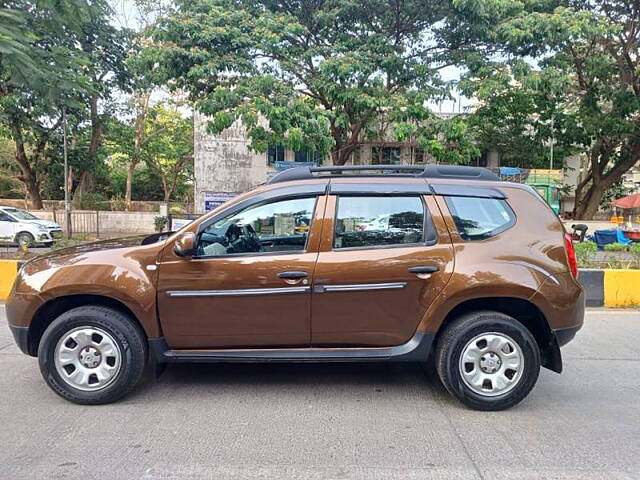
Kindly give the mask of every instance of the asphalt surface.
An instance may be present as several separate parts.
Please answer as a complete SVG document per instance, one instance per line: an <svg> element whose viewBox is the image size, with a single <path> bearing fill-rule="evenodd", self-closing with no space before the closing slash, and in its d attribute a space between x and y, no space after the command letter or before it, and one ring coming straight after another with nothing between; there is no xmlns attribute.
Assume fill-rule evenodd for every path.
<svg viewBox="0 0 640 480"><path fill-rule="evenodd" d="M0 305L0 479L80 478L135 479L382 479L640 479L640 311L590 310L584 327L574 342L563 349L566 370L561 376L543 369L536 388L521 404L506 412L486 413L467 410L448 396L436 379L414 364L254 365L171 365L157 382L150 371L133 394L116 404L96 407L79 406L66 402L49 390L40 376L36 359L22 355L14 345Z"/></svg>

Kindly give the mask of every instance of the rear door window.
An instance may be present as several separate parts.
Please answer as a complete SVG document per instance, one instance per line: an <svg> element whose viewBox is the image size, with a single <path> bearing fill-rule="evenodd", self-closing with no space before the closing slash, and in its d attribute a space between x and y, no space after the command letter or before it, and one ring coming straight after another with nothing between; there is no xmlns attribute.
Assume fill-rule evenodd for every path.
<svg viewBox="0 0 640 480"><path fill-rule="evenodd" d="M421 198L417 196L400 196L394 197L368 196L366 197L339 197L338 202L335 230L334 248L375 247L375 246L416 244L424 242L425 218L425 208Z"/></svg>
<svg viewBox="0 0 640 480"><path fill-rule="evenodd" d="M511 209L505 201L500 199L468 197L455 197L446 197L447 204L459 233L464 240L482 240L496 235L504 231L515 224L515 215Z"/></svg>

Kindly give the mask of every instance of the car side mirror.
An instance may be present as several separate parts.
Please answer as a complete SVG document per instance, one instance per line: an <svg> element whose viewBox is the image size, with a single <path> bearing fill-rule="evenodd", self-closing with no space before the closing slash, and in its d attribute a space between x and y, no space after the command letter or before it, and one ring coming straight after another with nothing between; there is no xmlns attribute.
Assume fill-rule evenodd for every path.
<svg viewBox="0 0 640 480"><path fill-rule="evenodd" d="M187 257L195 255L196 235L192 232L184 232L179 235L175 242L174 249L175 254L182 257Z"/></svg>

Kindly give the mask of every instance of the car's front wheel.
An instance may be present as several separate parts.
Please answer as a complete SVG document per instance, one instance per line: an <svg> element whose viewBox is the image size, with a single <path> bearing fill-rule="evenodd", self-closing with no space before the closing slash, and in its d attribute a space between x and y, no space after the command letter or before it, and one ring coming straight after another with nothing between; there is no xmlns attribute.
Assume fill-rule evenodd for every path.
<svg viewBox="0 0 640 480"><path fill-rule="evenodd" d="M15 240L19 247L31 247L35 245L35 239L33 235L31 233L27 232L21 232L16 235L16 239Z"/></svg>
<svg viewBox="0 0 640 480"><path fill-rule="evenodd" d="M536 383L540 368L540 355L539 348L535 339L527 328L515 319L499 312L487 311L467 313L448 325L439 337L435 357L436 368L443 384L449 392L467 406L480 410L500 410L508 408L516 404L526 397Z"/></svg>
<svg viewBox="0 0 640 480"><path fill-rule="evenodd" d="M126 315L116 310L100 306L82 306L68 311L53 321L45 331L39 345L38 357L42 375L54 392L66 399L79 404L101 404L113 402L125 395L138 383L144 371L146 356L146 340L140 328Z"/></svg>

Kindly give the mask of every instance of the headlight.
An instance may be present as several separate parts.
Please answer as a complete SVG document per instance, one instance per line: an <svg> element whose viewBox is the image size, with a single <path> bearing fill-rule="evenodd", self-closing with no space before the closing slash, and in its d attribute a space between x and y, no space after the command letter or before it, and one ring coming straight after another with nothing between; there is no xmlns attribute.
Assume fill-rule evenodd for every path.
<svg viewBox="0 0 640 480"><path fill-rule="evenodd" d="M50 229L46 226L41 224L38 224L38 227L39 231L45 231L45 232L49 230Z"/></svg>

